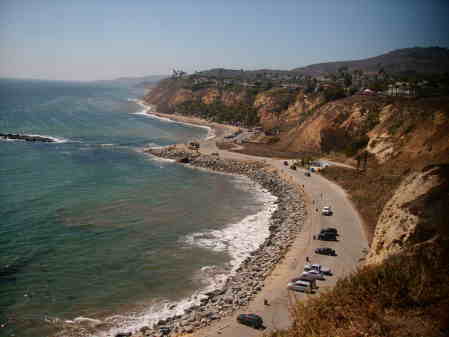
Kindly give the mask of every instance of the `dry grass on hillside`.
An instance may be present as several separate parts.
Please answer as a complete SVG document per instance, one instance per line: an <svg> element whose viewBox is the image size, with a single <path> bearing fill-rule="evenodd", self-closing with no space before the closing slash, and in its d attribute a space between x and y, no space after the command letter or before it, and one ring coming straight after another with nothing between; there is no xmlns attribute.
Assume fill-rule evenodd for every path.
<svg viewBox="0 0 449 337"><path fill-rule="evenodd" d="M365 266L354 274L339 280L333 290L304 302L298 302L292 309L294 324L289 330L272 334L271 337L302 337L341 336L354 337L358 336L387 337L447 336L449 332L449 264L446 258L448 251L439 243L431 242L413 252L391 257L382 264L373 266Z"/></svg>
<svg viewBox="0 0 449 337"><path fill-rule="evenodd" d="M371 244L378 218L385 204L392 196L401 179L401 175L395 170L389 170L385 168L377 167L370 168L365 172L359 172L355 170L342 167L333 166L321 171L321 174L344 188L349 194L357 209L364 220L365 226L365 231L369 242Z"/></svg>

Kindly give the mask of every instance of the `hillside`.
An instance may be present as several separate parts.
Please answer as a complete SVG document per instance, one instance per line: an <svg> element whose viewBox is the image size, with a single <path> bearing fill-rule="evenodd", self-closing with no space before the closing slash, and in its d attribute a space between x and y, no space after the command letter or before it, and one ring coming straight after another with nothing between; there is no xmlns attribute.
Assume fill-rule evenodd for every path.
<svg viewBox="0 0 449 337"><path fill-rule="evenodd" d="M149 76L133 77L121 77L116 79L108 80L102 80L96 81L94 82L101 83L105 83L115 85L127 86L144 87L151 85L149 86L154 86L160 81L163 79L169 77L166 75L147 75Z"/></svg>
<svg viewBox="0 0 449 337"><path fill-rule="evenodd" d="M423 48L415 47L396 50L378 56L365 59L357 60L334 62L321 63L293 69L292 71L311 76L319 76L328 73L336 73L341 67L347 67L348 71L361 70L365 72L377 72L382 68L388 73L403 73L412 72L428 74L429 73L441 73L449 71L449 49L445 48L435 47Z"/></svg>
<svg viewBox="0 0 449 337"><path fill-rule="evenodd" d="M448 320L449 304L449 229L445 208L449 201L449 97L403 97L355 95L339 99L326 91L308 92L303 88L259 88L204 84L194 85L187 79L167 79L144 98L163 112L189 114L219 121L262 126L267 133L259 135L257 142L240 144L237 151L245 153L303 158L311 155L337 158L355 165L357 159L367 153L367 167L362 171L335 166L324 169L321 174L341 185L348 193L362 216L371 247L365 261L357 272L337 282L335 288L307 301L292 304L291 311L295 318L293 326L288 330L275 333L272 337L353 336L446 336L449 332Z"/></svg>
<svg viewBox="0 0 449 337"><path fill-rule="evenodd" d="M390 97L377 97L357 95L350 97L330 102L320 107L299 125L280 135L280 140L274 147L279 150L294 152L301 150L324 153L341 152L351 157L366 149L378 162L383 163L393 159L399 163L406 160L410 166L412 161L437 160L449 157L449 137L445 131L449 126L449 97L409 99Z"/></svg>

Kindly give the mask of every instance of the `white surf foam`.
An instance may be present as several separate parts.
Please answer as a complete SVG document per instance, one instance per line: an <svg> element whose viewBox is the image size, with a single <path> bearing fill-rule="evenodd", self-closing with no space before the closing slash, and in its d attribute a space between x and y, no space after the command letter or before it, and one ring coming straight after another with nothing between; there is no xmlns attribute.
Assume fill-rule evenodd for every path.
<svg viewBox="0 0 449 337"><path fill-rule="evenodd" d="M169 118L157 116L151 112L155 112L154 106L150 105L143 101L138 99L129 99L127 100L137 104L143 108L143 110L137 112L131 113L135 115L140 115L151 118L171 123L173 123L200 128L206 129L208 133L206 134L205 140L214 139L216 135L213 129L209 126L201 125L185 122L177 121Z"/></svg>
<svg viewBox="0 0 449 337"><path fill-rule="evenodd" d="M276 210L277 206L276 202L277 198L269 193L258 185L254 185L258 198L264 201L264 207L260 212L246 217L238 223L231 224L220 230L213 230L191 234L184 239L189 244L221 252L227 252L231 257L232 272L239 267L241 262L249 256L251 252L256 250L264 241L269 234L269 223L272 213Z"/></svg>
<svg viewBox="0 0 449 337"><path fill-rule="evenodd" d="M264 242L265 238L269 235L269 222L272 214L277 208L277 198L257 184L245 177L235 176L237 185L249 188L256 193L257 198L264 202L264 207L260 212L247 216L241 221L237 223L226 225L220 230L214 230L191 234L183 238L183 242L191 245L222 252L227 252L231 257L230 268L227 270L219 269L215 266L203 266L199 273L205 284L203 288L196 291L190 296L175 302L167 301L161 301L152 305L144 312L121 315L115 315L107 318L102 321L115 327L106 331L98 332L90 337L102 337L113 336L120 332L135 332L145 326L150 326L162 319L184 314L187 309L200 305L202 299L208 297L204 294L223 287L228 277L232 275L241 263L245 259Z"/></svg>

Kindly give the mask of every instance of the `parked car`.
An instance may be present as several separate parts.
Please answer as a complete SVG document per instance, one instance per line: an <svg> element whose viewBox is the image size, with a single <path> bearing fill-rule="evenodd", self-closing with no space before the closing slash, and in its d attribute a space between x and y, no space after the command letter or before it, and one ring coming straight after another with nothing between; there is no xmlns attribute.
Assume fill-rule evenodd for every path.
<svg viewBox="0 0 449 337"><path fill-rule="evenodd" d="M301 281L293 283L288 283L288 284L287 288L294 291L308 293L312 293L313 291L310 283Z"/></svg>
<svg viewBox="0 0 449 337"><path fill-rule="evenodd" d="M160 331L161 335L166 335L170 334L171 330L170 327L162 326L164 327L160 327Z"/></svg>
<svg viewBox="0 0 449 337"><path fill-rule="evenodd" d="M305 263L304 270L307 271L312 270L316 270L320 271L321 269L321 265L319 264L313 264L307 263L306 265Z"/></svg>
<svg viewBox="0 0 449 337"><path fill-rule="evenodd" d="M263 328L263 319L259 316L255 314L240 314L237 318L237 322L241 324L249 326L254 328L257 329Z"/></svg>
<svg viewBox="0 0 449 337"><path fill-rule="evenodd" d="M321 247L323 248L317 248L315 249L315 253L318 254L323 255L336 256L336 253L334 249L326 247Z"/></svg>
<svg viewBox="0 0 449 337"><path fill-rule="evenodd" d="M328 233L339 236L337 229L332 227L328 227L328 228L321 229L320 234L323 233Z"/></svg>
<svg viewBox="0 0 449 337"><path fill-rule="evenodd" d="M326 232L322 233L320 232L318 235L318 240L327 241L337 241L337 235L333 233Z"/></svg>
<svg viewBox="0 0 449 337"><path fill-rule="evenodd" d="M331 208L330 206L327 206L323 207L322 211L322 215L330 216L333 213Z"/></svg>
<svg viewBox="0 0 449 337"><path fill-rule="evenodd" d="M309 282L312 289L318 288L316 284L316 278L312 276L308 275L303 275L292 279L290 282L291 283L296 283L300 281L305 282Z"/></svg>
<svg viewBox="0 0 449 337"><path fill-rule="evenodd" d="M307 171L303 174L306 176L310 177L311 176L310 172Z"/></svg>
<svg viewBox="0 0 449 337"><path fill-rule="evenodd" d="M305 271L299 276L304 277L308 277L312 278L316 280L325 280L324 276L323 274L319 272Z"/></svg>
<svg viewBox="0 0 449 337"><path fill-rule="evenodd" d="M322 272L317 270L311 270L305 273L312 275L314 275L315 276L317 280L325 280L325 278Z"/></svg>

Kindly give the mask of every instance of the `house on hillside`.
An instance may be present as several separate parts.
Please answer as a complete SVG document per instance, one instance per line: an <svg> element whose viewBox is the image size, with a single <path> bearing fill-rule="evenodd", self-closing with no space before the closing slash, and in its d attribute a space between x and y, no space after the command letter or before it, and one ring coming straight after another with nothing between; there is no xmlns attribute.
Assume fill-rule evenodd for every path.
<svg viewBox="0 0 449 337"><path fill-rule="evenodd" d="M411 83L405 82L397 82L393 84L390 84L388 87L387 94L390 96L416 96L416 91L414 87L409 84Z"/></svg>

